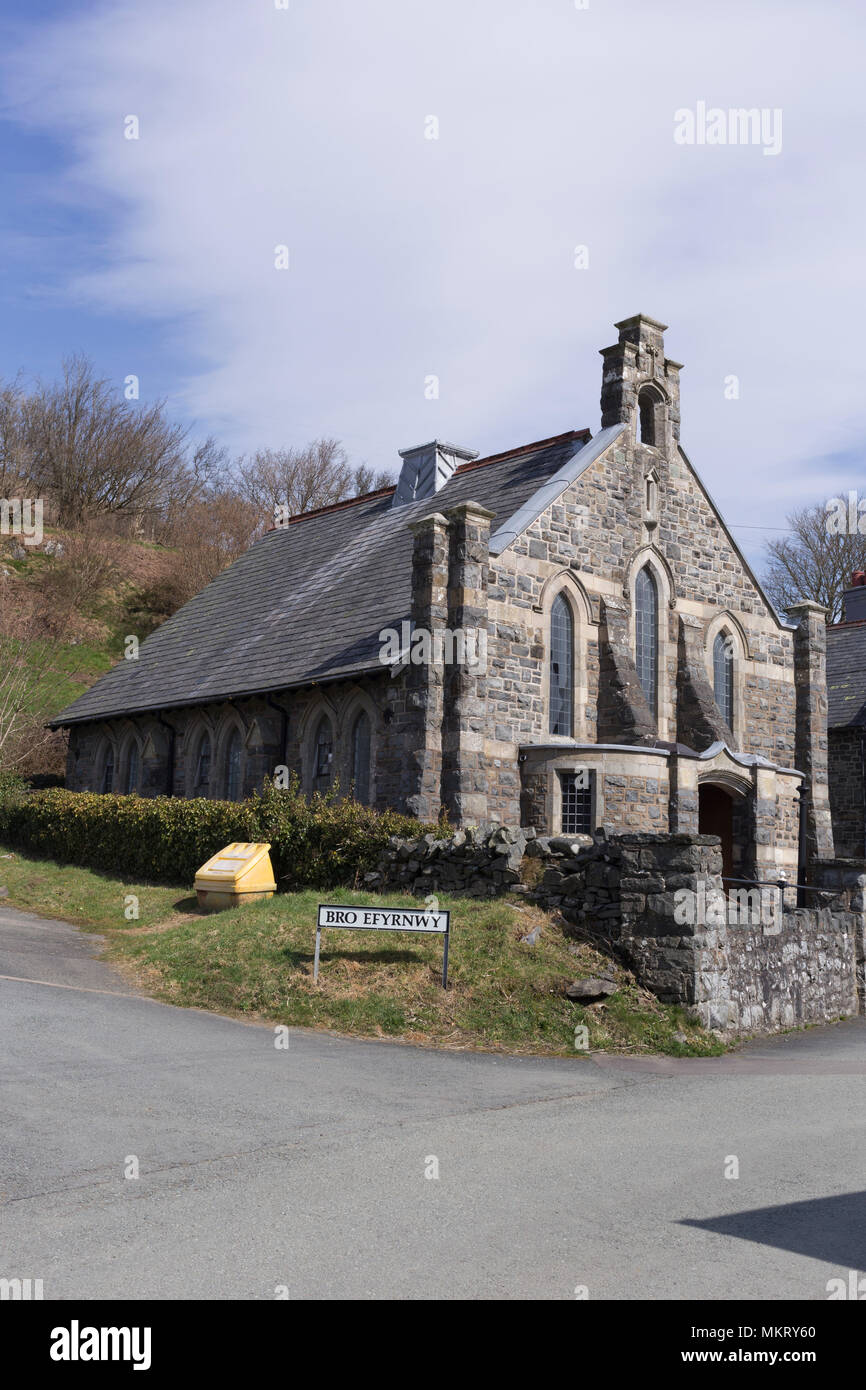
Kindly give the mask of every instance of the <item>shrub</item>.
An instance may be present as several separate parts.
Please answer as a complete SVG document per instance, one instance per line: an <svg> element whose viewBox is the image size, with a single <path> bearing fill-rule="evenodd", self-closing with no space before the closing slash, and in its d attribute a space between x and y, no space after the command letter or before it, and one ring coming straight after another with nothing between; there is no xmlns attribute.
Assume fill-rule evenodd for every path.
<svg viewBox="0 0 866 1390"><path fill-rule="evenodd" d="M28 784L25 778L16 772L6 769L0 768L0 809L6 804L21 800L26 793Z"/></svg>
<svg viewBox="0 0 866 1390"><path fill-rule="evenodd" d="M377 812L348 798L315 795L308 801L294 784L286 791L267 786L244 802L97 794L54 789L0 800L0 837L8 844L64 862L144 880L191 884L198 868L228 842L236 841L268 841L279 888L351 886L372 868L391 835L413 837L433 828L392 811Z"/></svg>

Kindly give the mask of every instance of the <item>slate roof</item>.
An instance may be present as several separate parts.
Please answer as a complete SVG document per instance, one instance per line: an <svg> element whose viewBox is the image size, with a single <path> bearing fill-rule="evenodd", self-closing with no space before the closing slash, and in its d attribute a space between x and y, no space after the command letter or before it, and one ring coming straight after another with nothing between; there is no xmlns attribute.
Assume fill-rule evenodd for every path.
<svg viewBox="0 0 866 1390"><path fill-rule="evenodd" d="M866 725L866 620L838 623L827 629L828 728L854 725Z"/></svg>
<svg viewBox="0 0 866 1390"><path fill-rule="evenodd" d="M123 660L50 722L56 727L127 714L219 701L380 670L378 632L410 617L412 540L408 523L471 499L495 513L492 529L508 520L591 439L589 430L575 431L459 467L438 494L392 509L393 487L293 519L287 527L270 531L142 643L137 661Z"/></svg>

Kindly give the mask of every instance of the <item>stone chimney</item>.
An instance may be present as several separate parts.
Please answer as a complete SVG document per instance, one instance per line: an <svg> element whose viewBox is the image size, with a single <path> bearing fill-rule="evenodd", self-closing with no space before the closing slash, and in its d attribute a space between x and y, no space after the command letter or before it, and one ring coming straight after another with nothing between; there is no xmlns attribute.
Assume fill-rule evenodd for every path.
<svg viewBox="0 0 866 1390"><path fill-rule="evenodd" d="M615 324L620 336L616 345L600 350L604 360L601 399L602 428L621 423L632 424L635 444L643 443L665 455L670 453L679 439L680 428L679 363L665 357L664 340L665 325L643 314L639 314Z"/></svg>
<svg viewBox="0 0 866 1390"><path fill-rule="evenodd" d="M861 621L866 620L866 572L857 570L852 575L851 583L852 587L846 590L843 595L843 606L842 621L847 622Z"/></svg>
<svg viewBox="0 0 866 1390"><path fill-rule="evenodd" d="M403 462L392 504L396 507L434 496L448 481L461 462L471 461L478 457L478 451L470 450L434 439L426 444L398 451Z"/></svg>

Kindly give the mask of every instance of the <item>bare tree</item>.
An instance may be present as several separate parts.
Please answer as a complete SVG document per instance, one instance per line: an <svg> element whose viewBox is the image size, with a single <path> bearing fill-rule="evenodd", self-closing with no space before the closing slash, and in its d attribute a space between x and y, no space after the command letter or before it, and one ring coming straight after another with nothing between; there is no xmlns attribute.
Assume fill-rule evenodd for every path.
<svg viewBox="0 0 866 1390"><path fill-rule="evenodd" d="M167 565L161 577L136 593L129 610L139 626L141 636L145 627L149 630L167 618L203 588L246 550L254 539L264 531L266 524L258 508L237 492L229 489L215 488L208 494L188 503L184 511L176 518L174 530L165 537L174 562Z"/></svg>
<svg viewBox="0 0 866 1390"><path fill-rule="evenodd" d="M110 382L96 377L91 363L80 354L65 360L60 383L39 385L33 394L25 397L22 404L22 432L31 487L52 502L57 523L72 526L105 514L147 515L160 512L191 484L185 429L168 421L161 403L140 407L120 397Z"/></svg>
<svg viewBox="0 0 866 1390"><path fill-rule="evenodd" d="M0 384L0 496L7 498L23 496L31 471L29 457L24 437L23 418L23 407L24 395L20 383L16 382L8 384Z"/></svg>
<svg viewBox="0 0 866 1390"><path fill-rule="evenodd" d="M234 499L238 496L237 484L231 473L228 451L210 436L193 448L189 464L184 473L180 473L161 513L150 525L150 538L169 545L176 544L184 533L184 518L191 509L198 508L222 496Z"/></svg>
<svg viewBox="0 0 866 1390"><path fill-rule="evenodd" d="M840 621L842 614L842 593L849 587L853 570L866 570L866 535L834 531L831 514L822 502L793 512L787 519L792 535L769 541L766 546L767 556L764 585L773 602L782 612L798 601L810 600L826 607L828 624Z"/></svg>
<svg viewBox="0 0 866 1390"><path fill-rule="evenodd" d="M376 474L363 464L352 469L343 446L333 438L322 438L301 449L260 450L250 458L240 459L236 467L241 492L262 514L272 520L277 507L288 507L288 515L298 515L385 485L390 479L386 473Z"/></svg>
<svg viewBox="0 0 866 1390"><path fill-rule="evenodd" d="M365 463L356 467L352 479L353 495L358 496L393 485L394 481L393 475L386 470L375 471Z"/></svg>

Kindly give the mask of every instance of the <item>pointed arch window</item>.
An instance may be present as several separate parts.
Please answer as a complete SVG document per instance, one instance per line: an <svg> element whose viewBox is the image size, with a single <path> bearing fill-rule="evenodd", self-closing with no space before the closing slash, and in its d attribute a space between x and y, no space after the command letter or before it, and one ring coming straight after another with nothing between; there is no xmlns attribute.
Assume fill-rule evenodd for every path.
<svg viewBox="0 0 866 1390"><path fill-rule="evenodd" d="M562 593L555 597L551 610L550 625L550 666L549 733L573 737L574 692L574 619L569 603Z"/></svg>
<svg viewBox="0 0 866 1390"><path fill-rule="evenodd" d="M658 658L658 588L654 577L649 567L644 567L637 575L635 591L635 655L638 677L650 709L655 715L657 708Z"/></svg>
<svg viewBox="0 0 866 1390"><path fill-rule="evenodd" d="M313 789L319 791L326 791L331 787L333 762L333 734L330 720L327 716L323 716L318 725L314 742L313 753Z"/></svg>
<svg viewBox="0 0 866 1390"><path fill-rule="evenodd" d="M134 738L130 743L127 761L126 792L130 794L136 792L138 788L140 769L140 759L138 745Z"/></svg>
<svg viewBox="0 0 866 1390"><path fill-rule="evenodd" d="M713 646L713 668L715 701L729 728L733 728L733 658L731 638L726 632L719 632L715 638Z"/></svg>
<svg viewBox="0 0 866 1390"><path fill-rule="evenodd" d="M227 744L225 758L225 776L226 798L230 800L235 800L239 799L241 783L241 737L238 728L233 728Z"/></svg>
<svg viewBox="0 0 866 1390"><path fill-rule="evenodd" d="M207 796L209 791L210 775L211 747L210 738L208 734L204 732L198 746L195 768L194 793L198 796Z"/></svg>
<svg viewBox="0 0 866 1390"><path fill-rule="evenodd" d="M113 791L114 777L114 754L112 746L108 744L105 754L103 763L102 784L102 793L110 793Z"/></svg>
<svg viewBox="0 0 866 1390"><path fill-rule="evenodd" d="M370 719L366 712L362 711L355 720L352 739L352 779L355 799L362 804L370 804L371 730Z"/></svg>

